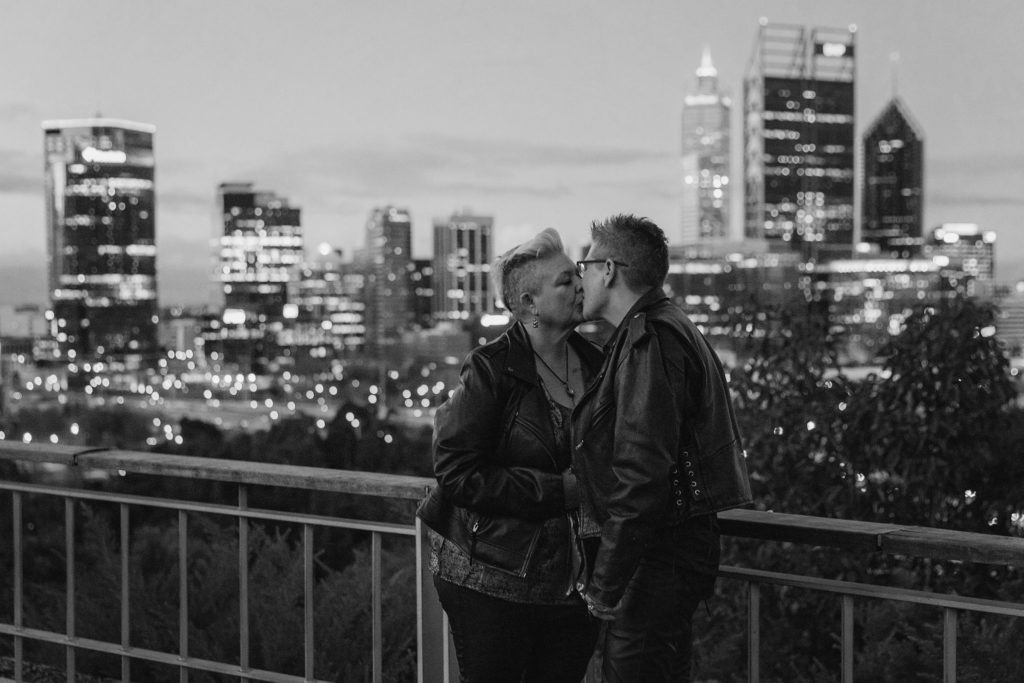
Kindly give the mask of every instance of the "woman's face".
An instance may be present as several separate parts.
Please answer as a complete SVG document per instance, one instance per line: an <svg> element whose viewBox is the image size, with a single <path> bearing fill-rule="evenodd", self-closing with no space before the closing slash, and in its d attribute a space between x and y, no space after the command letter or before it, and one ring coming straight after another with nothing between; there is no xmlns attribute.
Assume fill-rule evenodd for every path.
<svg viewBox="0 0 1024 683"><path fill-rule="evenodd" d="M583 321L583 293L581 281L576 271L575 265L564 252L545 257L535 263L536 286L533 301L541 324L558 329L571 329Z"/></svg>

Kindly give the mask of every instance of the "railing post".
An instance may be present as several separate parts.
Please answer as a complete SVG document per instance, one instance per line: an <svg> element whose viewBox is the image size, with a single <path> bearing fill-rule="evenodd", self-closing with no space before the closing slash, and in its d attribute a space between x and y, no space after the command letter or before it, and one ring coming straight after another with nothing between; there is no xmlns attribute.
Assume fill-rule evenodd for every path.
<svg viewBox="0 0 1024 683"><path fill-rule="evenodd" d="M957 679L957 642L958 614L954 608L946 607L944 611L943 646L943 683L955 683Z"/></svg>
<svg viewBox="0 0 1024 683"><path fill-rule="evenodd" d="M19 683L23 682L23 669L24 647L23 638L20 634L23 624L23 568L22 493L15 490L12 494L12 510L14 577L13 616L15 629L17 633L14 638L14 679Z"/></svg>
<svg viewBox="0 0 1024 683"><path fill-rule="evenodd" d="M188 526L188 519L187 512L179 509L178 516L179 570L179 657L182 663L179 667L179 683L188 683L189 675L189 670L185 663L189 655L189 615L187 546Z"/></svg>
<svg viewBox="0 0 1024 683"><path fill-rule="evenodd" d="M842 625L842 631L841 635L842 645L841 659L842 663L842 683L853 683L854 679L853 674L854 668L853 664L854 654L854 601L853 596L843 594L841 611Z"/></svg>
<svg viewBox="0 0 1024 683"><path fill-rule="evenodd" d="M371 611L372 631L372 683L383 683L383 648L382 625L382 560L381 533L373 532L371 536L371 591L372 607Z"/></svg>
<svg viewBox="0 0 1024 683"><path fill-rule="evenodd" d="M243 672L250 668L250 660L249 643L250 639L249 616L249 597L248 534L249 527L247 518L239 514L238 521L238 532L239 536L238 547L239 603L239 665ZM238 507L240 511L248 509L248 487L244 484L239 484L237 493L238 497ZM243 676L239 681L246 683L249 679Z"/></svg>
<svg viewBox="0 0 1024 683"><path fill-rule="evenodd" d="M314 680L314 644L315 640L314 625L314 552L313 548L314 542L312 524L303 524L303 562L304 608L304 674L306 682Z"/></svg>
<svg viewBox="0 0 1024 683"><path fill-rule="evenodd" d="M760 585L752 581L748 585L748 679L750 683L759 683L760 679L759 663L760 657Z"/></svg>
<svg viewBox="0 0 1024 683"><path fill-rule="evenodd" d="M75 611L76 596L75 577L75 534L74 501L70 498L64 498L65 522L66 581L66 666L67 680L72 683L76 680L76 655L73 643L75 639L75 624L76 620Z"/></svg>
<svg viewBox="0 0 1024 683"><path fill-rule="evenodd" d="M448 638L444 626L443 611L436 593L429 568L430 545L426 527L418 516L415 521L416 531L417 624L417 679L418 683L432 683L451 680L449 672L445 671L445 653Z"/></svg>
<svg viewBox="0 0 1024 683"><path fill-rule="evenodd" d="M129 508L127 504L121 503L120 508L121 577L121 646L126 652L130 646L130 539ZM126 682L131 680L130 665L130 658L126 655L121 656L121 679Z"/></svg>

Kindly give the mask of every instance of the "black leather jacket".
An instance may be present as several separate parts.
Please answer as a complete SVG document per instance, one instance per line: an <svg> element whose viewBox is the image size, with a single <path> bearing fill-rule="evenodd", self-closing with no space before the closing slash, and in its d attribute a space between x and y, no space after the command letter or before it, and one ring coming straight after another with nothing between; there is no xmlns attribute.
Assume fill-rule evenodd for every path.
<svg viewBox="0 0 1024 683"><path fill-rule="evenodd" d="M636 568L643 551L659 529L697 516L747 504L752 499L745 458L723 367L703 335L660 288L644 294L627 314L608 343L605 362L597 379L580 400L573 414L573 467L579 479L583 502L602 526L602 540L586 592L597 601L610 607L617 604Z"/></svg>
<svg viewBox="0 0 1024 683"><path fill-rule="evenodd" d="M575 481L557 465L549 406L535 369L532 347L521 323L515 323L499 338L472 351L463 365L460 384L435 414L433 446L434 471L438 482L416 512L431 528L470 554L472 560L524 577L528 572L543 520L567 513L567 487L575 491ZM601 350L574 332L568 340L581 361L585 381L589 384L602 360Z"/></svg>

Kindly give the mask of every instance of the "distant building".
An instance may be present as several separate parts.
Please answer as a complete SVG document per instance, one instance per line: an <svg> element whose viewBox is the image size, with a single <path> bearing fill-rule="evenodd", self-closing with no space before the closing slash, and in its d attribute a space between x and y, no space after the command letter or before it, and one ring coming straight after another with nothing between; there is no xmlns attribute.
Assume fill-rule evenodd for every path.
<svg viewBox="0 0 1024 683"><path fill-rule="evenodd" d="M220 283L225 309L239 310L249 321L265 321L279 319L287 299L287 285L297 279L296 268L303 259L303 237L299 209L290 205L286 199L272 192L255 190L252 183L222 183L218 189L218 201L223 229L220 237L218 253L219 269L215 278Z"/></svg>
<svg viewBox="0 0 1024 683"><path fill-rule="evenodd" d="M51 326L59 358L67 359L105 357L136 360L157 352L158 305L157 300L154 186L155 161L153 144L154 126L111 118L44 121L45 173L49 293L52 312Z"/></svg>
<svg viewBox="0 0 1024 683"><path fill-rule="evenodd" d="M289 284L296 281L303 256L303 237L299 208L291 206L287 200L270 191L256 190L252 183L221 183L218 188L218 204L222 229L217 246L217 271L213 276L223 298L223 317L203 334L206 352L212 361L227 364L247 373L264 374L277 354L276 335L281 329Z"/></svg>
<svg viewBox="0 0 1024 683"><path fill-rule="evenodd" d="M449 363L461 363L474 345L468 332L461 323L451 321L439 323L428 329L404 332L396 344L396 357L400 358L404 367L432 362Z"/></svg>
<svg viewBox="0 0 1024 683"><path fill-rule="evenodd" d="M31 304L21 305L0 305L0 336L36 339L46 335L49 327L46 320L44 311L40 306Z"/></svg>
<svg viewBox="0 0 1024 683"><path fill-rule="evenodd" d="M802 271L799 254L789 252L770 252L765 241L746 240L738 242L721 242L670 247L670 264L666 282L666 292L688 315L720 352L742 353L744 331L736 326L747 317L758 315L768 308L805 299L800 286Z"/></svg>
<svg viewBox="0 0 1024 683"><path fill-rule="evenodd" d="M863 155L864 161L861 242L878 246L882 256L909 258L919 255L923 241L923 203L924 139L920 128L914 121L904 103L898 98L893 98L869 127L863 138Z"/></svg>
<svg viewBox="0 0 1024 683"><path fill-rule="evenodd" d="M1010 355L1017 358L1024 356L1024 281L1016 283L998 302L999 313L997 323L997 334L1000 340L1005 344Z"/></svg>
<svg viewBox="0 0 1024 683"><path fill-rule="evenodd" d="M804 259L817 261L846 257L852 253L854 224L855 29L806 28L762 22L745 84L744 121L745 236L767 241L773 250L792 250L802 255Z"/></svg>
<svg viewBox="0 0 1024 683"><path fill-rule="evenodd" d="M942 268L943 259L870 257L864 258L835 260L815 267L811 273L813 298L827 305L830 324L840 329L845 355L849 360L860 363L872 362L885 344L902 331L902 325L915 306L932 303L958 295L948 281L948 273Z"/></svg>
<svg viewBox="0 0 1024 683"><path fill-rule="evenodd" d="M979 286L984 287L993 281L995 275L994 268L995 259L994 252L997 235L994 231L982 229L979 225L972 223L944 223L934 229L925 250L926 254L937 257L942 263L952 286L965 296L974 296L979 293Z"/></svg>
<svg viewBox="0 0 1024 683"><path fill-rule="evenodd" d="M181 307L175 307L165 310L161 316L159 328L160 347L172 355L186 354L192 357L197 357L201 347L200 340L202 331L212 314L200 308L192 309Z"/></svg>
<svg viewBox="0 0 1024 683"><path fill-rule="evenodd" d="M700 66L697 70L697 92L686 95L682 112L682 216L680 244L690 244L709 239L725 239L729 238L730 156L730 113L731 101L719 91L717 71L713 65L709 49L704 49Z"/></svg>
<svg viewBox="0 0 1024 683"><path fill-rule="evenodd" d="M404 331L411 326L413 319L413 306L410 287L410 275L413 265L411 250L411 218L407 209L390 206L374 208L366 224L366 245L364 255L367 275L366 290L366 306L367 350L377 355L394 345Z"/></svg>
<svg viewBox="0 0 1024 683"><path fill-rule="evenodd" d="M362 351L366 343L365 305L362 295L366 276L350 263L344 263L341 251L332 249L325 245L301 265L298 278L288 286L288 302L284 308L284 326L278 337L278 346L290 359L296 371L302 373L308 368L319 368L338 358L347 357Z"/></svg>
<svg viewBox="0 0 1024 683"><path fill-rule="evenodd" d="M25 361L30 362L37 358L45 359L48 355L52 357L53 340L49 338L49 326L44 309L37 305L25 304L27 305L0 305L0 368L5 363L5 358L20 357ZM4 374L0 371L0 383L2 383ZM49 343L50 349L46 348Z"/></svg>
<svg viewBox="0 0 1024 683"><path fill-rule="evenodd" d="M414 259L412 269L410 273L410 285L413 304L413 317L415 325L421 328L431 327L434 323L434 275L435 271L433 259Z"/></svg>
<svg viewBox="0 0 1024 683"><path fill-rule="evenodd" d="M456 212L447 218L434 220L434 265L433 269L434 317L438 320L465 320L494 312L494 295L491 274L493 217L473 214L468 212Z"/></svg>

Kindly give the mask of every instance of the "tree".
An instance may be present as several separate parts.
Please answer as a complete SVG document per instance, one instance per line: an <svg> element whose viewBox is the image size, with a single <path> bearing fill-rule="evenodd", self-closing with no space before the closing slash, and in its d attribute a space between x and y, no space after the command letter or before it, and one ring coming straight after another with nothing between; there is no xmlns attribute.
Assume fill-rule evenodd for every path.
<svg viewBox="0 0 1024 683"><path fill-rule="evenodd" d="M1009 445L999 439L1010 426L1016 392L1010 376L1008 360L995 334L995 311L991 306L957 298L936 306L921 306L907 318L904 330L882 349L884 360L882 374L864 381L853 401L854 410L844 437L846 456L858 472L856 504L850 512L857 519L984 531L998 525L1000 512L993 496L1006 495L1003 465L1020 470L1013 453L1000 452Z"/></svg>
<svg viewBox="0 0 1024 683"><path fill-rule="evenodd" d="M840 372L837 360L838 341L826 318L812 308L789 305L761 311L740 325L746 332L746 341L741 346L748 357L744 364L731 373L730 381L746 450L757 508L824 516L837 516L838 498L845 496L849 467L840 455L841 426L848 410L851 385Z"/></svg>

